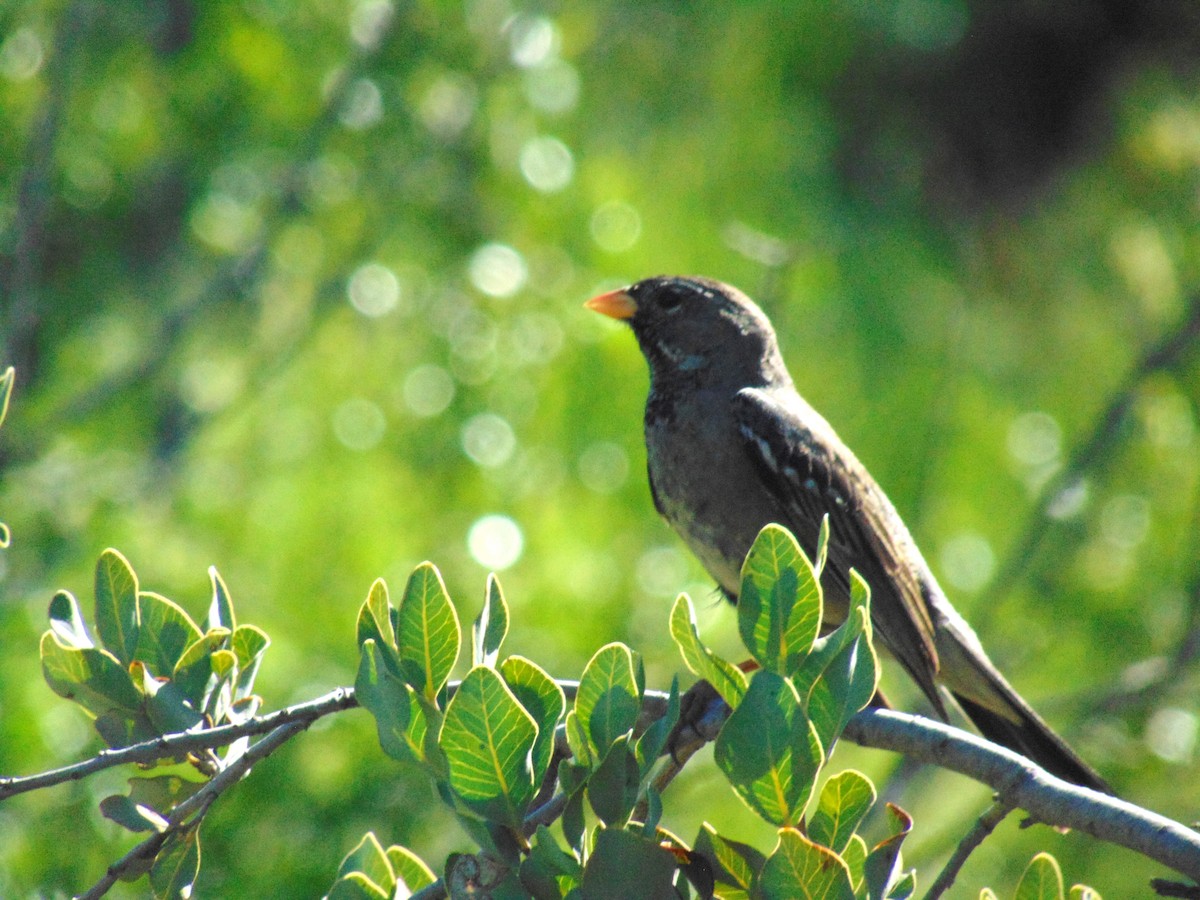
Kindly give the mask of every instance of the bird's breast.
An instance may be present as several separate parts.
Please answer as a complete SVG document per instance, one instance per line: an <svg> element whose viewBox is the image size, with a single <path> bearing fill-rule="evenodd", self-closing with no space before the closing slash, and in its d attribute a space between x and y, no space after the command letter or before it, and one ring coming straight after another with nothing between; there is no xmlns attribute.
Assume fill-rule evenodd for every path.
<svg viewBox="0 0 1200 900"><path fill-rule="evenodd" d="M660 512L727 594L735 598L739 590L741 563L761 528L772 521L783 521L783 513L766 489L745 450L728 398L700 391L683 400L652 395L647 405L645 424L648 468L651 488Z"/></svg>

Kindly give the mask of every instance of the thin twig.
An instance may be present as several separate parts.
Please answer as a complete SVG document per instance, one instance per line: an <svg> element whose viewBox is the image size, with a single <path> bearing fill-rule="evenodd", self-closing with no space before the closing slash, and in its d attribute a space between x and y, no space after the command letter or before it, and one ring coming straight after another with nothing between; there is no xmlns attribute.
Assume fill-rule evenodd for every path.
<svg viewBox="0 0 1200 900"><path fill-rule="evenodd" d="M268 756L296 734L307 728L311 721L297 720L280 726L256 743L197 792L174 808L168 817L166 826L138 845L118 861L109 866L102 878L86 892L78 900L97 900L105 895L123 874L154 859L170 836L187 828L195 827L209 807L220 795L247 775L254 764Z"/></svg>
<svg viewBox="0 0 1200 900"><path fill-rule="evenodd" d="M925 900L937 900L952 886L963 866L971 854L994 830L1013 808L1008 804L997 799L977 820L974 826L964 837L925 895Z"/></svg>
<svg viewBox="0 0 1200 900"><path fill-rule="evenodd" d="M323 716L358 706L353 689L339 688L322 697L267 714L236 725L226 725L200 731L167 735L119 749L106 749L86 761L26 777L0 778L0 802L18 794L80 779L112 767L128 764L150 764L160 759L225 746L240 738L270 732L284 724L298 724L305 728Z"/></svg>

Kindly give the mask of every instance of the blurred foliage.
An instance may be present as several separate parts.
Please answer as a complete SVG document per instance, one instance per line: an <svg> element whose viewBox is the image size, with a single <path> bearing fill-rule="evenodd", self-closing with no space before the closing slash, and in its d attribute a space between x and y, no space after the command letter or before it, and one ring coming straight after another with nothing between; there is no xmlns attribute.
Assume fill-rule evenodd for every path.
<svg viewBox="0 0 1200 900"><path fill-rule="evenodd" d="M773 315L796 381L889 490L951 595L1014 682L1128 798L1182 820L1194 819L1197 720L1198 376L1193 358L1134 383L1110 447L1054 505L1045 537L1013 564L1042 486L1067 463L1145 352L1186 318L1200 269L1200 107L1193 5L922 0L879 4L463 3L34 0L0 9L0 366L16 365L16 384L1 440L0 514L13 536L0 558L0 773L28 773L94 753L100 740L40 679L37 639L56 588L86 585L101 548L117 544L136 560L143 586L174 596L198 619L209 589L195 574L217 563L246 616L272 634L271 664L256 684L269 709L355 679L354 610L376 576L399 584L420 559L436 560L452 593L471 590L496 568L524 627L508 645L560 675L617 639L645 654L648 687L664 688L678 667L665 624L676 591L711 597L704 573L654 515L644 482L640 424L645 368L630 337L579 307L592 292L660 272L702 273L743 286ZM437 860L458 847L423 783L381 757L368 715L319 727L258 767L210 819L199 895L258 895L284 873L290 895L317 895L367 829ZM0 807L0 896L81 889L129 844L96 810L96 799L121 787L116 777L19 797ZM1140 894L1154 869L1133 856L1006 823L963 871L967 884L1014 885L1035 850L1051 849L1067 873L1114 897ZM889 788L919 824L906 846L925 884L986 800L986 790L944 773L900 768ZM714 599L699 615L710 644L736 640L734 617ZM675 800L725 791L716 772L694 765ZM845 764L883 780L898 761L844 746ZM759 827L731 796L730 833L756 841ZM902 705L919 701L885 664L885 690ZM664 821L691 834L699 821Z"/></svg>

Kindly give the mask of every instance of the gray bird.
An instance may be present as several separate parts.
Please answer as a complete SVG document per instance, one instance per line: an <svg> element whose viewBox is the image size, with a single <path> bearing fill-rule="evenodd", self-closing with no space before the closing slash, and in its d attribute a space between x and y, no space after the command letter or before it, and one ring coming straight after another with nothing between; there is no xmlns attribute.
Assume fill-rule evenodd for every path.
<svg viewBox="0 0 1200 900"><path fill-rule="evenodd" d="M870 474L824 419L797 392L782 359L772 325L757 305L735 288L706 278L661 276L592 298L587 307L629 324L650 367L650 387L644 419L650 487L656 507L734 603L738 597L741 564L759 530L770 522L789 528L811 558L824 514L830 517L830 537L823 583L827 626L844 622L849 601L849 569L855 568L871 586L873 630L886 649L898 659L944 719L947 713L938 685L943 685L986 738L1021 753L1066 781L1110 793L1106 782L1065 743L1009 684L987 656L973 630L948 601L896 510Z"/></svg>

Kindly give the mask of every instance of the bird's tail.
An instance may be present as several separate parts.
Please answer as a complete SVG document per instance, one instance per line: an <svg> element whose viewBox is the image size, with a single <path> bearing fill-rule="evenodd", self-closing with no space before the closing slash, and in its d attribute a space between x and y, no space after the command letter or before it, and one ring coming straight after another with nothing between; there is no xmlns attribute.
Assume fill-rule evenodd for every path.
<svg viewBox="0 0 1200 900"><path fill-rule="evenodd" d="M987 675L994 675L996 680L992 686L1003 701L1008 715L1004 715L965 696L954 693L954 697L968 717L985 738L1024 755L1055 776L1072 783L1106 793L1112 794L1113 790L1096 771L1083 760L1015 691L994 669Z"/></svg>

